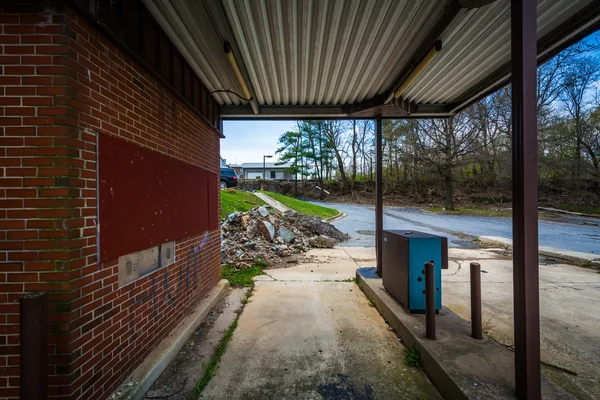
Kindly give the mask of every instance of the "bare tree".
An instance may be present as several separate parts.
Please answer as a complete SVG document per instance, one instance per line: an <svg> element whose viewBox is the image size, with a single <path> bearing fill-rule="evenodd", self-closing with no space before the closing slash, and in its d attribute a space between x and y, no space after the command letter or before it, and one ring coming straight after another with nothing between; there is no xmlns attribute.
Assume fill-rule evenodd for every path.
<svg viewBox="0 0 600 400"><path fill-rule="evenodd" d="M453 168L463 165L467 162L467 156L473 154L477 148L477 139L480 131L474 127L467 113L461 113L454 117L443 119L423 121L419 123L420 127L418 138L421 149L421 156L426 165L436 170L439 175L444 178L445 194L445 205L447 210L454 210L453 191Z"/></svg>
<svg viewBox="0 0 600 400"><path fill-rule="evenodd" d="M588 57L578 57L570 59L564 66L563 69L564 78L561 96L562 105L569 115L573 122L573 134L575 141L573 157L575 165L573 171L573 179L577 180L581 177L582 161L582 147L585 129L584 117L590 102L588 96L588 91L591 85L598 77L599 65L596 59Z"/></svg>

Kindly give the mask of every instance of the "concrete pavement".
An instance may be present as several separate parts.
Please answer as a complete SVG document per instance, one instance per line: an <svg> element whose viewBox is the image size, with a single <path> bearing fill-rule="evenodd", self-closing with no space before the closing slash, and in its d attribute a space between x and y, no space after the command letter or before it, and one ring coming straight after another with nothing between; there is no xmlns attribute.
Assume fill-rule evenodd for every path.
<svg viewBox="0 0 600 400"><path fill-rule="evenodd" d="M426 376L417 368L404 366L402 346L355 283L338 281L354 276L357 266L344 249L311 250L312 265L267 271L268 275L257 280L254 295L246 306L217 373L203 393L204 399L437 399L441 398ZM360 250L352 250L354 254L365 259L372 257L369 249L362 255Z"/></svg>
<svg viewBox="0 0 600 400"><path fill-rule="evenodd" d="M600 399L600 318L598 302L600 298L600 275L595 270L557 263L541 263L540 268L541 355L543 363L542 369L545 375L577 398L584 399ZM489 249L473 250L449 249L449 270L443 270L443 305L466 320L470 320L470 262L479 262L481 266L483 321L484 331L499 342L509 346L513 346L513 267L511 259L501 255L502 251Z"/></svg>

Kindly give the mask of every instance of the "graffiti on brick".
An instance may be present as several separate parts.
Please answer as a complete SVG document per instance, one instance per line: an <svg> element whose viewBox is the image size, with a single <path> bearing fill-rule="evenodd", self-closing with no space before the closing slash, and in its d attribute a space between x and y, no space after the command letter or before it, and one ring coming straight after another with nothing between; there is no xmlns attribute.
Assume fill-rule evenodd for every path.
<svg viewBox="0 0 600 400"><path fill-rule="evenodd" d="M133 293L135 286L131 284L130 293L130 304L129 308L130 314L130 327L134 336L137 332L135 317L135 313L137 308L146 301L150 301L152 309L152 317L155 321L158 317L157 308L161 300L169 307L175 304L180 295L184 281L186 290L191 286L199 284L202 278L201 273L204 259L202 251L208 241L209 235L206 231L198 246L193 247L188 253L185 262L180 263L175 279L169 280L168 269L164 269L162 278L163 284L162 299L157 299L156 290L156 279L160 279L160 277L153 277L151 280L151 285L148 291L144 296L137 299ZM159 255L158 260L165 259ZM173 287L175 283L177 283L175 290ZM159 268L163 266L159 265Z"/></svg>

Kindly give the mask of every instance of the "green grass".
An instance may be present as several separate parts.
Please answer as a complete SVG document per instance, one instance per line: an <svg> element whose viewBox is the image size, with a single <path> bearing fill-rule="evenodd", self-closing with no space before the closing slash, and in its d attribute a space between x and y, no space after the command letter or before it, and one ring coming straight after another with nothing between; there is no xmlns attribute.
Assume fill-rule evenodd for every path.
<svg viewBox="0 0 600 400"><path fill-rule="evenodd" d="M204 373L203 377L196 381L195 389L194 390L197 395L200 395L219 368L219 364L224 353L232 336L234 331L237 327L239 315L229 327L225 334L217 346L213 357L211 357L208 363L203 363L202 366Z"/></svg>
<svg viewBox="0 0 600 400"><path fill-rule="evenodd" d="M222 278L228 280L232 286L252 287L254 283L252 278L259 275L263 275L264 273L261 267L256 264L249 268L243 269L239 269L234 266L225 263L222 267Z"/></svg>
<svg viewBox="0 0 600 400"><path fill-rule="evenodd" d="M560 209L568 211L583 213L583 214L600 215L600 207L587 206L567 205L562 205L558 208Z"/></svg>
<svg viewBox="0 0 600 400"><path fill-rule="evenodd" d="M277 193L265 191L261 192L271 197L285 205L290 208L296 211L309 215L313 216L317 216L322 219L332 218L338 215L339 211L334 209L313 204L294 198L282 195Z"/></svg>
<svg viewBox="0 0 600 400"><path fill-rule="evenodd" d="M431 206L429 207L424 207L421 209L434 213L440 213L452 215L460 215L481 216L504 217L509 217L513 214L511 210L500 210L481 208L457 208L452 211L443 210L443 208L439 206Z"/></svg>
<svg viewBox="0 0 600 400"><path fill-rule="evenodd" d="M405 364L408 366L419 367L420 355L419 347L416 346L418 345L413 345L413 346L409 348L405 348L402 350L405 358Z"/></svg>
<svg viewBox="0 0 600 400"><path fill-rule="evenodd" d="M222 189L220 192L220 216L222 220L230 214L236 212L244 212L249 211L255 207L266 204L260 199L251 193L233 189Z"/></svg>

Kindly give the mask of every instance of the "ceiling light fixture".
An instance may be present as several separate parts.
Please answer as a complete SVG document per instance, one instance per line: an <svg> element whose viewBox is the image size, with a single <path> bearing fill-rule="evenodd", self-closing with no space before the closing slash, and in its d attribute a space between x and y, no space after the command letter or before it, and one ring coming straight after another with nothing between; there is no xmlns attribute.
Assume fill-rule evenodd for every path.
<svg viewBox="0 0 600 400"><path fill-rule="evenodd" d="M399 98L409 87L421 74L434 59L442 49L442 44L441 40L437 40L432 48L416 67L402 83L398 89L394 93L394 98Z"/></svg>

